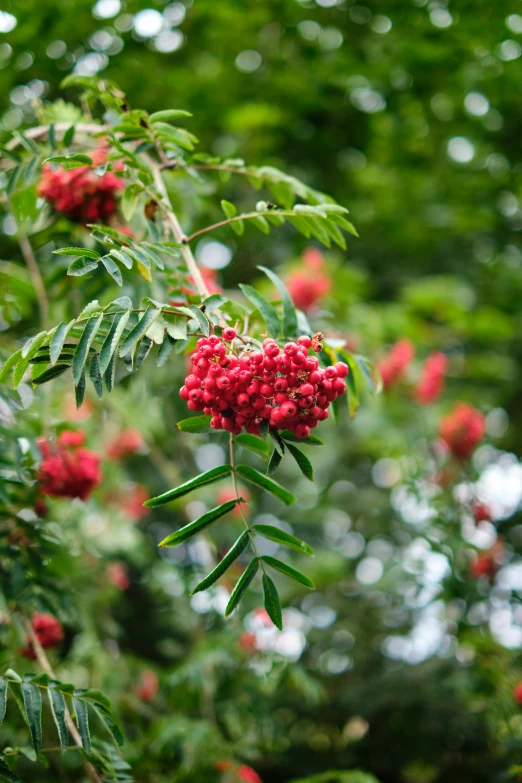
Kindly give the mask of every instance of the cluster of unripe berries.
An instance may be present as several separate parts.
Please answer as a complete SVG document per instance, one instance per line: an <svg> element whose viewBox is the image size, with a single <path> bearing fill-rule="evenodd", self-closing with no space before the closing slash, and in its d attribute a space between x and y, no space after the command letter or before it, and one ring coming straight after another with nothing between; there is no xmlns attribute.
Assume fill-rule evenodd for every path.
<svg viewBox="0 0 522 783"><path fill-rule="evenodd" d="M268 338L263 341L262 350L243 349L239 354L230 344L237 337L235 329L224 328L221 339L215 335L199 338L196 349L190 358L192 369L180 391L181 398L187 401L189 409L211 415L210 426L214 429L222 429L238 435L243 428L247 433L259 435L263 420L267 420L270 427L277 430L290 430L300 439L307 438L312 428L328 417L328 406L347 389L345 379L350 369L343 362L321 369L317 357L308 354L310 348L318 353L321 349L320 335L299 337L297 342L287 342L282 349L273 339Z"/></svg>

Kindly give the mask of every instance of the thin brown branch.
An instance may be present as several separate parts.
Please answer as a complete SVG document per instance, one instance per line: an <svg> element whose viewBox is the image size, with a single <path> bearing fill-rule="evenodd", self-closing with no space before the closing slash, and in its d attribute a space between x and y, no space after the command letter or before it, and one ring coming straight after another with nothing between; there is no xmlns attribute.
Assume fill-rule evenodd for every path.
<svg viewBox="0 0 522 783"><path fill-rule="evenodd" d="M245 219L249 219L260 216L262 217L267 213L255 212L250 213L241 214L224 220L201 229L189 236L186 240L189 243L199 236L227 225L233 222L236 222Z"/></svg>
<svg viewBox="0 0 522 783"><path fill-rule="evenodd" d="M43 648L35 632L29 619L22 614L24 626L35 653L37 661L45 673L49 675L52 679L57 679ZM69 732L78 748L82 749L82 744L81 737L66 705L65 708L65 716L66 722ZM87 773L92 783L102 783L100 777L92 764L84 759L84 765Z"/></svg>

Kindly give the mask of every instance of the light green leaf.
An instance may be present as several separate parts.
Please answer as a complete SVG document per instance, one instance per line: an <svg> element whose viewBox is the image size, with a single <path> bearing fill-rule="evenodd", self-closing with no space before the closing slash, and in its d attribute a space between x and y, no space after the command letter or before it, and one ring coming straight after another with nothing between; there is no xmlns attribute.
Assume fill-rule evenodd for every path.
<svg viewBox="0 0 522 783"><path fill-rule="evenodd" d="M47 331L42 331L35 336L29 339L25 344L22 349L21 356L25 359L29 359L35 354L47 335Z"/></svg>
<svg viewBox="0 0 522 783"><path fill-rule="evenodd" d="M119 352L119 356L122 357L129 353L134 347L140 338L142 338L152 323L160 314L162 311L153 307L148 307L145 311L136 325L127 336L123 342Z"/></svg>
<svg viewBox="0 0 522 783"><path fill-rule="evenodd" d="M164 547L173 547L185 542L206 528L216 520L230 512L236 505L239 499L233 499L209 511L196 520L171 534L161 541L159 546Z"/></svg>
<svg viewBox="0 0 522 783"><path fill-rule="evenodd" d="M179 486L145 502L144 505L150 508L155 508L185 495L197 488L211 484L224 478L232 473L232 467L229 465L222 465L203 473Z"/></svg>
<svg viewBox="0 0 522 783"><path fill-rule="evenodd" d="M231 203L225 200L221 200L221 207L223 211L227 218L232 218L237 214L237 210L235 206Z"/></svg>
<svg viewBox="0 0 522 783"><path fill-rule="evenodd" d="M126 221L130 221L135 211L138 202L139 194L141 190L138 186L131 184L126 187L123 194L120 205L123 216Z"/></svg>
<svg viewBox="0 0 522 783"><path fill-rule="evenodd" d="M72 276L82 276L93 270L97 268L98 264L97 260L81 257L72 262L68 268L67 275Z"/></svg>
<svg viewBox="0 0 522 783"><path fill-rule="evenodd" d="M68 256L84 257L92 259L100 259L100 254L93 250L85 248L79 247L65 247L53 251L53 254Z"/></svg>
<svg viewBox="0 0 522 783"><path fill-rule="evenodd" d="M121 272L114 260L108 255L101 258L101 262L107 271L117 284L117 285L121 287L123 283L123 280Z"/></svg>
<svg viewBox="0 0 522 783"><path fill-rule="evenodd" d="M312 547L310 545L285 531L279 528L270 525L256 524L252 529L261 536L267 539L278 543L293 549L301 553L312 557L314 554Z"/></svg>
<svg viewBox="0 0 522 783"><path fill-rule="evenodd" d="M247 547L249 540L249 535L246 530L237 540L227 553L214 569L193 589L191 595L205 590L217 581L228 569L242 553Z"/></svg>
<svg viewBox="0 0 522 783"><path fill-rule="evenodd" d="M168 110L162 110L154 113L149 116L149 121L152 123L160 121L180 118L185 117L192 117L193 115L189 112L182 110L177 110L172 109Z"/></svg>
<svg viewBox="0 0 522 783"><path fill-rule="evenodd" d="M249 564L239 579L235 586L228 603L225 612L225 617L228 617L237 606L254 578L259 568L259 562L257 558L254 558Z"/></svg>
<svg viewBox="0 0 522 783"><path fill-rule="evenodd" d="M251 467L243 465L239 465L236 469L236 472L248 481L268 491L287 505L294 503L296 499L291 493L272 479Z"/></svg>
<svg viewBox="0 0 522 783"><path fill-rule="evenodd" d="M66 338L68 333L75 323L74 319L68 323L62 322L59 324L52 338L50 345L50 361L52 365L55 365L60 355Z"/></svg>
<svg viewBox="0 0 522 783"><path fill-rule="evenodd" d="M175 427L181 431L196 434L208 432L210 431L210 421L212 417L209 415L202 415L200 416L192 416L177 423Z"/></svg>

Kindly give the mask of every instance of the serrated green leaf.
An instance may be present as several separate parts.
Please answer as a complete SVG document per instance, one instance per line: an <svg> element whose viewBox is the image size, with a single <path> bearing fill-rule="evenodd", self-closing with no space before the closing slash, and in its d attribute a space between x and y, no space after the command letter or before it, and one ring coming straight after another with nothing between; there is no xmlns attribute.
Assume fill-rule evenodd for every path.
<svg viewBox="0 0 522 783"><path fill-rule="evenodd" d="M263 456L268 456L270 452L270 446L262 438L248 433L242 433L234 437L234 442L254 452Z"/></svg>
<svg viewBox="0 0 522 783"><path fill-rule="evenodd" d="M89 156L85 154L81 153L76 153L71 155L63 155L53 156L45 159L44 163L77 163L82 166L88 165L92 165L93 159Z"/></svg>
<svg viewBox="0 0 522 783"><path fill-rule="evenodd" d="M6 381L9 377L11 371L17 364L21 358L21 349L19 349L6 360L2 366L0 373L0 381L2 382Z"/></svg>
<svg viewBox="0 0 522 783"><path fill-rule="evenodd" d="M204 335L208 336L210 332L210 324L208 319L202 311L195 305L191 305L188 309L193 315L198 322Z"/></svg>
<svg viewBox="0 0 522 783"><path fill-rule="evenodd" d="M133 259L126 253L122 250L111 249L108 256L111 256L122 263L127 269L132 269L133 263Z"/></svg>
<svg viewBox="0 0 522 783"><path fill-rule="evenodd" d="M289 442L287 442L287 448L294 458L304 476L311 481L315 480L314 479L313 467L310 461L303 452Z"/></svg>
<svg viewBox="0 0 522 783"><path fill-rule="evenodd" d="M255 306L259 311L267 327L269 333L272 337L277 338L281 330L281 324L275 308L268 302L251 286L244 284L239 284L239 287L244 294Z"/></svg>
<svg viewBox="0 0 522 783"><path fill-rule="evenodd" d="M42 331L35 336L29 339L25 344L22 349L21 356L25 359L29 359L35 354L47 335L47 331Z"/></svg>
<svg viewBox="0 0 522 783"><path fill-rule="evenodd" d="M228 617L237 606L257 573L259 566L259 562L257 558L254 558L249 564L236 584L230 598L225 611L225 617Z"/></svg>
<svg viewBox="0 0 522 783"><path fill-rule="evenodd" d="M72 276L82 276L96 269L98 265L98 261L89 258L81 257L72 262L68 268L67 275Z"/></svg>
<svg viewBox="0 0 522 783"><path fill-rule="evenodd" d="M279 596L275 584L265 573L262 579L264 594L264 605L268 615L276 627L281 631L283 627L282 620L282 611Z"/></svg>
<svg viewBox="0 0 522 783"><path fill-rule="evenodd" d="M75 323L74 319L68 323L62 322L59 324L52 338L50 345L50 361L52 365L55 365L62 351L63 346L68 333Z"/></svg>
<svg viewBox="0 0 522 783"><path fill-rule="evenodd" d="M29 366L29 361L25 359L20 358L14 370L13 377L13 388L16 389L20 383L26 371Z"/></svg>
<svg viewBox="0 0 522 783"><path fill-rule="evenodd" d="M119 356L123 357L131 351L139 340L146 332L154 320L160 315L161 311L153 307L148 307L145 311L136 325L127 336L123 342L119 352Z"/></svg>
<svg viewBox="0 0 522 783"><path fill-rule="evenodd" d="M91 316L87 322L84 328L80 339L74 354L72 369L74 382L78 384L88 356L90 348L102 321L102 315Z"/></svg>
<svg viewBox="0 0 522 783"><path fill-rule="evenodd" d="M313 556L313 548L305 542L279 528L270 525L256 524L252 528L256 533L269 540L276 542L308 556Z"/></svg>
<svg viewBox="0 0 522 783"><path fill-rule="evenodd" d="M212 509L194 521L171 534L158 544L162 547L173 547L185 542L206 528L216 520L227 514L234 509L238 501L236 498Z"/></svg>
<svg viewBox="0 0 522 783"><path fill-rule="evenodd" d="M75 386L75 398L76 408L79 409L83 403L85 394L86 384L86 380L85 371L83 368L80 378L78 382Z"/></svg>
<svg viewBox="0 0 522 783"><path fill-rule="evenodd" d="M78 729L80 735L83 748L89 755L91 751L91 746L89 726L88 711L87 704L75 695L73 695L72 701Z"/></svg>
<svg viewBox="0 0 522 783"><path fill-rule="evenodd" d="M92 706L109 731L117 746L120 747L124 745L124 736L121 727L114 717L111 712L102 705L98 703L94 702Z"/></svg>
<svg viewBox="0 0 522 783"><path fill-rule="evenodd" d="M315 585L310 579L280 560L266 555L265 555L260 558L268 565L284 574L310 589L315 589Z"/></svg>
<svg viewBox="0 0 522 783"><path fill-rule="evenodd" d="M228 569L242 553L247 547L249 540L249 535L246 530L237 540L227 553L214 569L192 590L191 595L205 590L216 582Z"/></svg>
<svg viewBox="0 0 522 783"><path fill-rule="evenodd" d="M101 262L107 271L117 284L117 285L121 287L123 283L123 280L121 272L114 260L108 255L101 258Z"/></svg>
<svg viewBox="0 0 522 783"><path fill-rule="evenodd" d="M97 396L102 400L103 394L103 386L102 377L100 372L98 354L94 354L91 358L89 368L89 376L92 382L96 392Z"/></svg>
<svg viewBox="0 0 522 783"><path fill-rule="evenodd" d="M38 687L30 682L22 681L20 685L23 701L31 736L32 744L36 752L39 753L42 747L42 737L41 714L42 706L41 695Z"/></svg>
<svg viewBox="0 0 522 783"><path fill-rule="evenodd" d="M108 367L115 352L120 339L130 316L130 309L115 315L110 329L100 351L99 360L99 366L101 374L105 374Z"/></svg>
<svg viewBox="0 0 522 783"><path fill-rule="evenodd" d="M251 467L243 465L239 465L236 469L236 472L248 481L269 492L287 505L294 503L296 499L291 493L272 479Z"/></svg>
<svg viewBox="0 0 522 783"><path fill-rule="evenodd" d="M294 305L283 281L272 271L262 266L257 267L267 275L277 288L281 298L283 306L283 333L285 337L291 337L296 335L298 330L297 317Z"/></svg>
<svg viewBox="0 0 522 783"><path fill-rule="evenodd" d="M32 378L32 382L33 386L40 385L44 384L60 376L68 370L72 366L69 364L59 364L50 367L37 376Z"/></svg>
<svg viewBox="0 0 522 783"><path fill-rule="evenodd" d="M159 349L156 363L158 367L162 367L166 362L176 342L168 333L164 339Z"/></svg>
<svg viewBox="0 0 522 783"><path fill-rule="evenodd" d="M135 185L131 184L126 187L123 194L120 205L123 216L126 221L130 221L135 211L141 189Z"/></svg>
<svg viewBox="0 0 522 783"><path fill-rule="evenodd" d="M210 431L210 421L212 417L209 415L202 415L200 416L192 416L177 423L176 428L181 431L194 434L204 433Z"/></svg>
<svg viewBox="0 0 522 783"><path fill-rule="evenodd" d="M92 259L100 259L100 254L93 250L85 248L79 247L65 247L53 251L53 254L59 255L68 256L84 257Z"/></svg>
<svg viewBox="0 0 522 783"><path fill-rule="evenodd" d="M53 686L51 685L48 690L48 695L52 713L59 737L61 749L62 753L66 752L68 745L68 731L65 719L65 702L63 694Z"/></svg>
<svg viewBox="0 0 522 783"><path fill-rule="evenodd" d="M229 465L222 465L208 471L161 495L146 501L144 505L150 508L155 508L187 494L197 488L211 484L224 478L232 474L232 467Z"/></svg>

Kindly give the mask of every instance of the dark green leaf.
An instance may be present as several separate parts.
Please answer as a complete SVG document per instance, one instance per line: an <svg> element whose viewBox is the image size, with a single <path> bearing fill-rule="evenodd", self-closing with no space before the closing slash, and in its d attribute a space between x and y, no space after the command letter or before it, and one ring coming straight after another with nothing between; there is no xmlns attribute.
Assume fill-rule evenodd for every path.
<svg viewBox="0 0 522 783"><path fill-rule="evenodd" d="M313 467L310 461L306 456L306 455L293 445L287 441L287 447L297 463L301 471L305 477L311 481L315 480L314 479Z"/></svg>
<svg viewBox="0 0 522 783"><path fill-rule="evenodd" d="M267 468L267 475L272 475L277 469L282 461L282 457L278 450L274 449L270 458Z"/></svg>
<svg viewBox="0 0 522 783"><path fill-rule="evenodd" d="M24 681L20 684L26 714L31 736L32 743L36 753L40 752L42 745L42 737L41 714L42 706L41 695L38 687L30 682Z"/></svg>
<svg viewBox="0 0 522 783"><path fill-rule="evenodd" d="M236 505L239 499L234 499L212 509L201 517L166 537L159 545L163 547L173 547L185 542L206 528L216 520L230 512Z"/></svg>
<svg viewBox="0 0 522 783"><path fill-rule="evenodd" d="M68 742L68 732L65 719L65 702L63 694L61 692L51 685L49 688L48 693L51 709L59 737L62 753L67 750ZM55 684L59 687L59 682Z"/></svg>
<svg viewBox="0 0 522 783"><path fill-rule="evenodd" d="M143 314L136 326L132 329L123 342L119 352L119 356L123 357L133 349L137 342L146 332L150 326L159 315L161 311L159 309L152 307L148 307Z"/></svg>
<svg viewBox="0 0 522 783"><path fill-rule="evenodd" d="M184 432L193 433L204 433L210 431L210 421L212 417L209 415L202 415L200 416L192 416L177 423L176 428Z"/></svg>
<svg viewBox="0 0 522 783"><path fill-rule="evenodd" d="M281 325L275 308L260 295L255 289L248 285L240 284L239 286L244 294L255 306L259 311L266 324L269 334L275 338L279 335L281 329Z"/></svg>
<svg viewBox="0 0 522 783"><path fill-rule="evenodd" d="M94 386L97 396L102 400L103 394L103 384L99 366L98 354L94 354L90 360L89 371L89 375L92 382Z"/></svg>
<svg viewBox="0 0 522 783"><path fill-rule="evenodd" d="M102 320L102 315L90 317L86 324L74 354L73 365L73 377L75 384L78 384L87 359L90 348L98 330Z"/></svg>
<svg viewBox="0 0 522 783"><path fill-rule="evenodd" d="M100 371L103 375L107 369L119 342L121 336L130 317L130 309L124 312L116 314L108 334L102 346L99 357L99 363Z"/></svg>
<svg viewBox="0 0 522 783"><path fill-rule="evenodd" d="M74 137L75 130L75 126L71 125L67 130L64 135L63 140L64 145L67 147L71 145Z"/></svg>
<svg viewBox="0 0 522 783"><path fill-rule="evenodd" d="M191 311L198 322L204 335L207 336L209 335L210 325L208 319L196 305L191 305L188 309Z"/></svg>
<svg viewBox="0 0 522 783"><path fill-rule="evenodd" d="M0 758L0 779L7 781L10 783L24 783L14 772L13 773L4 761Z"/></svg>
<svg viewBox="0 0 522 783"><path fill-rule="evenodd" d="M162 367L166 362L176 342L169 334L166 334L158 352L157 361L157 366Z"/></svg>
<svg viewBox="0 0 522 783"><path fill-rule="evenodd" d="M283 627L282 622L282 611L279 596L275 585L271 579L265 573L262 579L264 594L264 605L268 615L276 627L281 631Z"/></svg>
<svg viewBox="0 0 522 783"><path fill-rule="evenodd" d="M50 367L46 370L39 376L32 379L32 383L34 386L41 385L54 379L58 377L68 370L72 366L69 364L59 364Z"/></svg>
<svg viewBox="0 0 522 783"><path fill-rule="evenodd" d="M80 378L78 382L75 386L75 395L76 409L80 408L83 403L85 393L86 385L86 381L85 370L82 371Z"/></svg>
<svg viewBox="0 0 522 783"><path fill-rule="evenodd" d="M256 524L252 529L261 536L267 539L289 547L299 552L308 556L313 556L313 548L305 542L301 540L281 529L270 525Z"/></svg>
<svg viewBox="0 0 522 783"><path fill-rule="evenodd" d="M312 435L309 436L305 439L300 439L296 437L294 433L288 430L283 430L280 434L284 441L290 441L308 445L320 446L324 446L324 441L317 437Z"/></svg>
<svg viewBox="0 0 522 783"><path fill-rule="evenodd" d="M268 456L270 452L270 446L262 438L248 433L242 433L234 437L234 442L250 450L263 456Z"/></svg>
<svg viewBox="0 0 522 783"><path fill-rule="evenodd" d="M191 594L192 595L198 592L205 590L213 584L220 578L242 553L247 547L249 540L249 535L246 530L237 540L227 553L214 569L195 587Z"/></svg>
<svg viewBox="0 0 522 783"><path fill-rule="evenodd" d="M121 727L112 714L107 708L98 703L93 703L93 707L98 715L106 726L113 738L116 744L120 747L124 744L124 736Z"/></svg>
<svg viewBox="0 0 522 783"><path fill-rule="evenodd" d="M83 748L88 755L91 751L91 747L89 727L88 710L86 703L82 701L75 694L73 697L73 706L76 718L76 720L82 743Z"/></svg>
<svg viewBox="0 0 522 783"><path fill-rule="evenodd" d="M275 558L265 555L260 558L268 565L305 586L310 589L315 589L315 585L311 580L285 563Z"/></svg>
<svg viewBox="0 0 522 783"><path fill-rule="evenodd" d="M297 316L294 305L284 283L275 273L263 266L258 266L259 269L265 273L274 284L278 290L283 304L283 332L285 337L291 337L297 335L298 328L297 321Z"/></svg>
<svg viewBox="0 0 522 783"><path fill-rule="evenodd" d="M146 507L155 508L185 495L197 488L219 481L232 473L232 467L229 465L223 465L212 469L186 482L178 487L168 491L159 496L147 500L144 504Z"/></svg>
<svg viewBox="0 0 522 783"><path fill-rule="evenodd" d="M243 465L239 465L236 469L236 472L248 481L268 491L287 505L294 503L296 499L291 493L272 479L251 467Z"/></svg>
<svg viewBox="0 0 522 783"><path fill-rule="evenodd" d="M235 586L225 611L225 617L228 617L237 606L257 573L259 566L259 562L257 558L254 558L249 564L239 579Z"/></svg>

